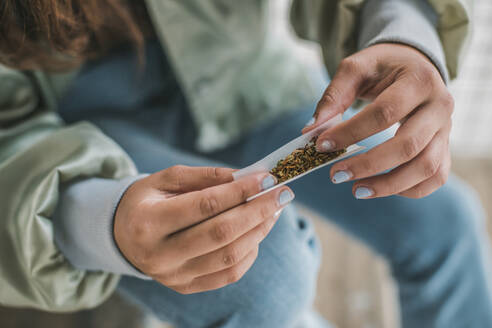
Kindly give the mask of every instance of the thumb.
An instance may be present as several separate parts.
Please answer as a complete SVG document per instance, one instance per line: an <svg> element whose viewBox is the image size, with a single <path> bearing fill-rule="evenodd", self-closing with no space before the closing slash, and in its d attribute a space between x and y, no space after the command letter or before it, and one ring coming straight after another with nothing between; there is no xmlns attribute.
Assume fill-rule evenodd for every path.
<svg viewBox="0 0 492 328"><path fill-rule="evenodd" d="M336 116L337 114L341 114L352 105L358 95L359 91L364 79L362 66L356 58L348 57L341 62L334 77L327 88L324 92L316 107L313 117L306 125L301 132L305 133L310 131Z"/></svg>
<svg viewBox="0 0 492 328"><path fill-rule="evenodd" d="M233 181L232 173L236 170L230 168L212 167L193 167L181 165L176 165L158 172L151 175L153 186L157 189L174 193L183 193L200 190L210 187L231 182Z"/></svg>

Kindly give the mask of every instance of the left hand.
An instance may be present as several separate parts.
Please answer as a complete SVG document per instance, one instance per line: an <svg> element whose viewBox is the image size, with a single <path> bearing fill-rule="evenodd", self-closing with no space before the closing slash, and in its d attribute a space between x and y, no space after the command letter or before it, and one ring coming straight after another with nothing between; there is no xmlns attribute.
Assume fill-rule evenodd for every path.
<svg viewBox="0 0 492 328"><path fill-rule="evenodd" d="M364 153L334 164L331 170L331 179L336 183L354 180L353 192L356 198L370 198L383 197L397 194L412 198L419 198L430 194L444 184L448 177L451 165L449 146L449 136L454 102L437 69L427 57L417 50L405 45L388 43L371 46L343 60L334 77L317 106L314 116L314 123L304 128L303 133L307 132L346 110L358 98L373 101L352 118L322 133L318 138L317 147L320 151L341 149L364 139L388 128L399 121L401 124L394 137ZM387 174L375 175L390 169Z"/></svg>

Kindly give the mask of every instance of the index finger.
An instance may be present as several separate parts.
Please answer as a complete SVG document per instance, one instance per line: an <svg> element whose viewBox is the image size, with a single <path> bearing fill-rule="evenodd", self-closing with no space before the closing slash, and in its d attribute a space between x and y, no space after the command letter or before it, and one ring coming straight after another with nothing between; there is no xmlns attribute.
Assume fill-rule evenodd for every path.
<svg viewBox="0 0 492 328"><path fill-rule="evenodd" d="M246 201L250 197L275 185L276 181L274 177L267 173L260 173L254 175L248 176L232 182L207 188L199 191L195 191L175 196L162 202L163 212L168 216L174 216L176 219L163 221L163 227L169 233L178 231L201 222L208 218L213 217Z"/></svg>
<svg viewBox="0 0 492 328"><path fill-rule="evenodd" d="M384 130L398 122L427 100L428 96L428 91L423 89L421 85L411 83L406 79L401 79L396 82L383 91L374 101L360 112L350 119L322 133L317 140L317 149L321 151L331 151L344 148Z"/></svg>
<svg viewBox="0 0 492 328"><path fill-rule="evenodd" d="M359 60L352 57L348 57L341 62L335 75L319 101L312 119L303 129L302 133L308 132L337 115L342 113L352 105L358 95L362 83L364 78Z"/></svg>
<svg viewBox="0 0 492 328"><path fill-rule="evenodd" d="M285 186L271 191L249 202L236 207L200 224L173 235L167 239L164 248L169 251L172 249L179 250L180 256L184 259L189 259L209 253L230 244L253 229L274 216L276 212L280 210L293 200L294 196L293 192ZM228 253L233 253L232 256L237 255L238 251L233 249L232 244ZM268 233L263 229L264 238Z"/></svg>

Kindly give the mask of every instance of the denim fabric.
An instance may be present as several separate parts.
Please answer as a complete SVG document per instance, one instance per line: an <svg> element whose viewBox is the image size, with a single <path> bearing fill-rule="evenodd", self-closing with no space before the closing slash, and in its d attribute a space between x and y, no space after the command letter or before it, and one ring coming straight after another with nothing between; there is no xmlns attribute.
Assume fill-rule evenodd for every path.
<svg viewBox="0 0 492 328"><path fill-rule="evenodd" d="M387 260L398 286L403 325L407 328L443 327L492 327L492 305L489 281L489 242L484 224L484 214L475 194L467 185L454 176L438 191L422 199L414 200L396 196L371 200L357 200L351 195L351 183L335 185L330 182L329 169L325 167L291 184L298 201L313 209L367 245ZM69 122L85 119L97 125L127 151L141 172L154 172L176 164L199 165L221 165L243 167L255 161L297 135L314 110L312 105L269 124L258 127L238 142L219 152L206 154L197 153L193 147L196 135L186 104L159 49L149 46L147 56L147 67L136 84L128 71L132 57L123 52L105 60L88 65L73 84L61 106L61 115ZM297 215L294 208L290 206L261 245L257 261L239 282L218 290L191 295L181 295L155 282L124 276L119 287L121 292L159 317L180 327L292 327L311 308L320 256L320 249L311 223ZM385 131L361 143L371 148L392 136L392 131ZM346 118L354 114L347 111Z"/></svg>

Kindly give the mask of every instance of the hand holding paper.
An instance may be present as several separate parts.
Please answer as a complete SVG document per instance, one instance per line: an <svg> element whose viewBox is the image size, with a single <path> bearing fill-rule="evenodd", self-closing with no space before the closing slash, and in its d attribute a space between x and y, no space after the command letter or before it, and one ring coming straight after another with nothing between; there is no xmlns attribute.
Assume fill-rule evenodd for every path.
<svg viewBox="0 0 492 328"><path fill-rule="evenodd" d="M399 195L412 198L420 198L426 196L436 190L446 182L450 169L449 135L451 127L451 117L453 110L453 99L438 71L429 58L415 48L399 44L386 44L382 43L371 46L344 59L340 64L335 75L319 102L311 124L302 131L307 132L346 110L357 97L371 102L356 115L320 135L317 141L318 148L323 151L330 151L342 148L365 139L398 123L401 123L395 136L365 153L333 165L331 172L332 180L354 181L353 193L358 198L372 198Z"/></svg>

